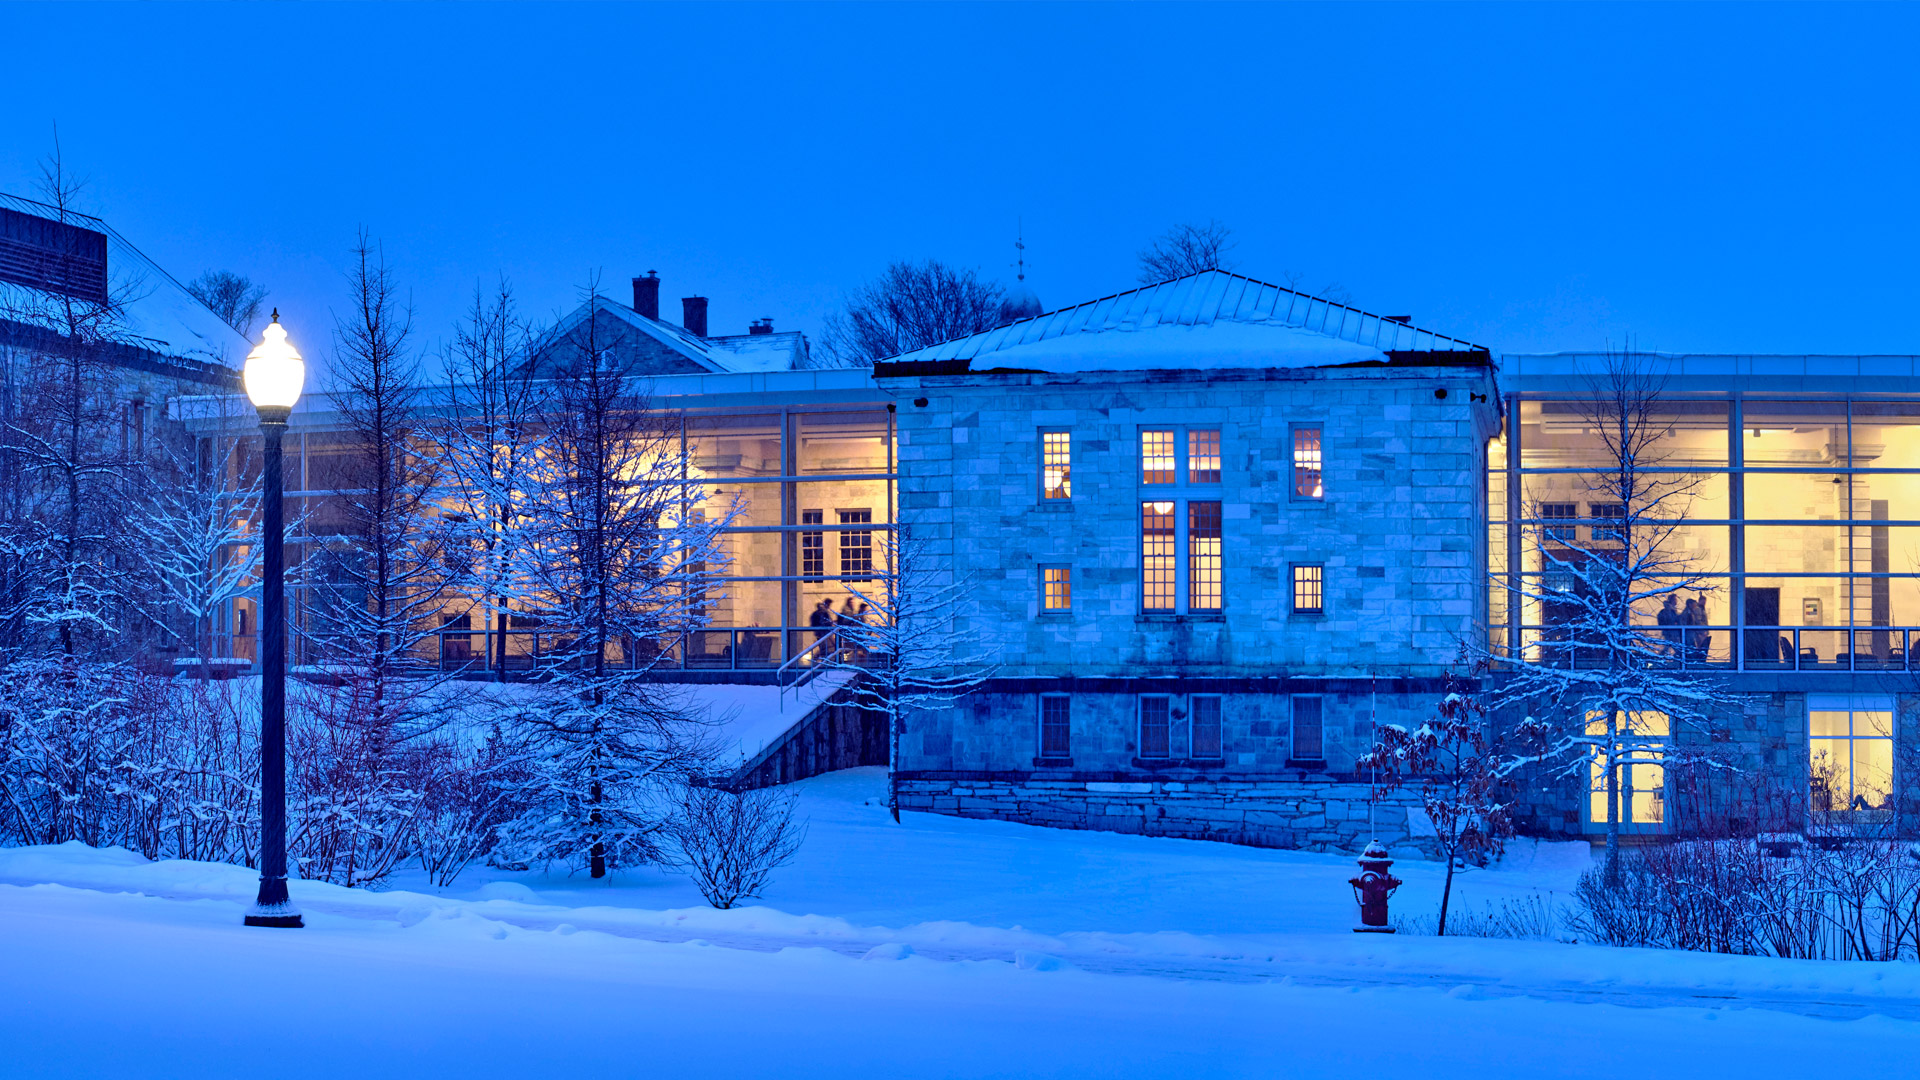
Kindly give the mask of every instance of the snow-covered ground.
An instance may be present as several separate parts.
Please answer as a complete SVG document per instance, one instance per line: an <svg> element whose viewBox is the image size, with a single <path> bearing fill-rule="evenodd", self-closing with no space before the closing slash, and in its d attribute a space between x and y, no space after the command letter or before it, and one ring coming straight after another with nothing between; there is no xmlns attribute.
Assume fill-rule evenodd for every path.
<svg viewBox="0 0 1920 1080"><path fill-rule="evenodd" d="M853 770L800 784L810 834L797 862L781 871L756 908L713 912L684 879L645 870L608 881L479 870L440 894L411 879L379 894L296 881L305 931L246 930L238 922L255 880L240 867L145 861L126 853L76 847L0 850L0 1053L4 1076L450 1075L849 1076L1349 1076L1370 1068L1401 1076L1900 1075L1920 1049L1920 968L1642 952L1549 942L1353 935L1348 858L911 815L897 826L881 810L878 770ZM1583 845L1524 845L1499 869L1467 875L1457 887L1465 905L1565 890L1588 862ZM1425 910L1438 893L1438 866L1403 860L1397 909Z"/></svg>

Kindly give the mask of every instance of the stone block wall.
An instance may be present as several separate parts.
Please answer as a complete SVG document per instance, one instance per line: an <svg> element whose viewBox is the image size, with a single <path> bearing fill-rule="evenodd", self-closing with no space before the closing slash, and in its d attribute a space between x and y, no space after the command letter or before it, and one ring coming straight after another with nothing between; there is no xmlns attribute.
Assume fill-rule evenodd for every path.
<svg viewBox="0 0 1920 1080"><path fill-rule="evenodd" d="M1175 781L1092 781L970 775L955 777L901 776L899 788L902 809L1050 826L1231 842L1255 846L1357 853L1376 837L1395 850L1413 849L1430 856L1435 854L1431 829L1413 799L1403 795L1369 805L1369 787L1356 781L1304 776L1257 781L1222 779Z"/></svg>

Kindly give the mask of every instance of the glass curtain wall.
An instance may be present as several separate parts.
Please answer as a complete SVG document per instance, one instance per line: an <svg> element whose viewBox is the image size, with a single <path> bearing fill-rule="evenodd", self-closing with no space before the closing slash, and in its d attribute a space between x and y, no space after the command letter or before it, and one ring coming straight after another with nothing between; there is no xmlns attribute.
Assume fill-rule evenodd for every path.
<svg viewBox="0 0 1920 1080"><path fill-rule="evenodd" d="M690 411L676 418L686 450L689 478L703 485L708 521L732 514L722 539L727 562L706 600L707 629L691 633L673 656L690 668L776 668L825 638L836 626L866 618L860 594L873 595L886 568L882 533L895 521L893 417L882 404L841 408ZM290 527L286 551L289 574L325 575L330 552L347 544L350 444L343 432L291 432L286 442L284 482ZM492 647L482 620L458 614L472 605L451 597L438 647L440 666L462 667L483 661ZM252 599L242 599L215 626L227 654L252 659L255 629ZM537 622L514 619L505 638L509 669L528 669L543 646ZM303 628L324 616L296 586L290 593L293 616ZM302 651L304 635L294 634L293 647ZM296 664L313 659L296 651Z"/></svg>
<svg viewBox="0 0 1920 1080"><path fill-rule="evenodd" d="M1636 465L1647 500L1634 534L1655 565L1673 577L1672 604L1649 602L1631 618L1670 643L1677 662L1752 670L1837 669L1876 670L1920 665L1920 401L1709 397L1661 399L1647 423L1656 434ZM1583 399L1511 398L1507 431L1488 448L1489 570L1504 582L1489 603L1494 643L1533 656L1549 655L1557 631L1578 609L1579 563L1606 551L1617 536L1621 505L1617 443Z"/></svg>

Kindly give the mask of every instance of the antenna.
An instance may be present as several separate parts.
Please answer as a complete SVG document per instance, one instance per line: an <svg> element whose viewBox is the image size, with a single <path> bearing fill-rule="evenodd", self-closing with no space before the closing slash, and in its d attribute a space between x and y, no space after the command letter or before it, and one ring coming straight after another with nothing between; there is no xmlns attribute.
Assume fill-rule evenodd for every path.
<svg viewBox="0 0 1920 1080"><path fill-rule="evenodd" d="M1017 281L1024 282L1024 252L1026 248L1023 239L1023 218L1017 216L1016 254Z"/></svg>

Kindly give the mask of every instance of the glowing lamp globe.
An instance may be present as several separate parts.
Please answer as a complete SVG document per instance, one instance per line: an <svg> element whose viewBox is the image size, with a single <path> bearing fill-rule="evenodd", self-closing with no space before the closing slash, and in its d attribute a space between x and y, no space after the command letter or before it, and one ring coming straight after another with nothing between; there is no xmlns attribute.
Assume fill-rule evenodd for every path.
<svg viewBox="0 0 1920 1080"><path fill-rule="evenodd" d="M264 329L262 342L247 355L244 368L244 381L247 395L259 411L284 415L292 410L303 389L305 369L303 358L288 341L285 329L278 321L276 309L271 323Z"/></svg>

